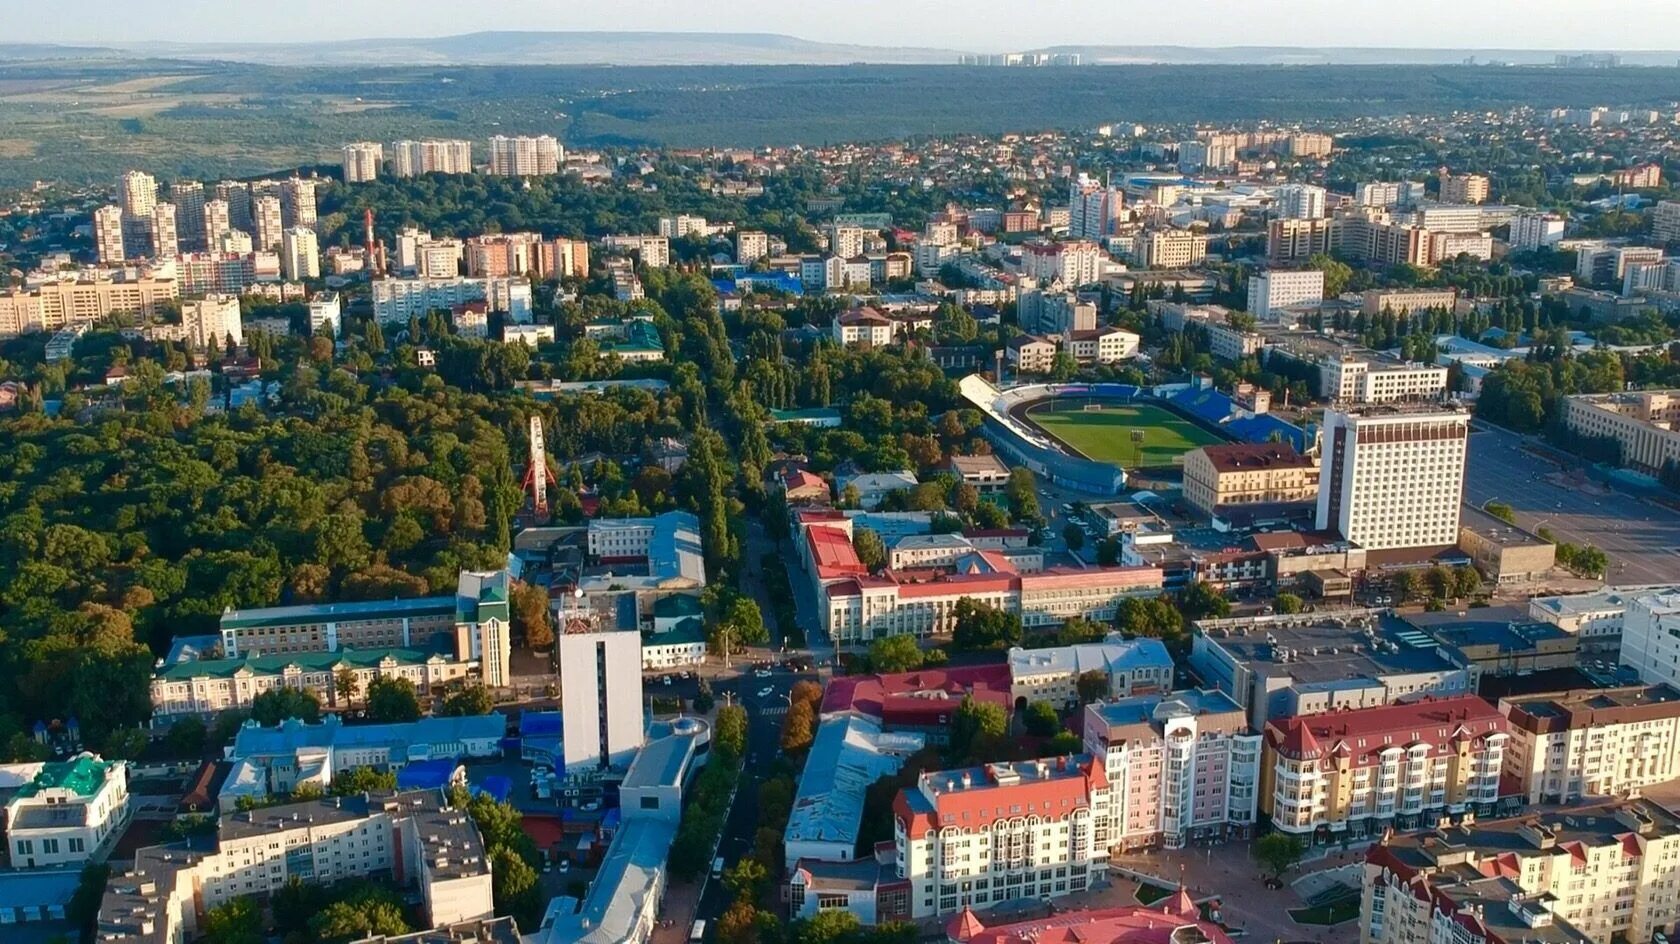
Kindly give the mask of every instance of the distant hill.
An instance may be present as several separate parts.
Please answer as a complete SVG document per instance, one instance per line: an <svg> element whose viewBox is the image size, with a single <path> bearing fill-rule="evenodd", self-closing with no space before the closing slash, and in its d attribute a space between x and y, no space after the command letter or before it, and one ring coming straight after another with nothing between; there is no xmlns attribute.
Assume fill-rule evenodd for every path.
<svg viewBox="0 0 1680 944"><path fill-rule="evenodd" d="M1249 46L1209 47L1163 45L1062 45L1029 51L1079 54L1085 64L1198 64L1323 65L1450 65L1472 59L1478 63L1540 64L1551 65L1557 55L1600 51L1596 50L1556 50L1342 47ZM1673 51L1618 52L1624 64L1646 66L1675 66L1680 54Z"/></svg>
<svg viewBox="0 0 1680 944"><path fill-rule="evenodd" d="M121 51L109 47L91 46L78 46L40 43L0 43L0 61L29 61L96 58L118 58L124 55Z"/></svg>
<svg viewBox="0 0 1680 944"><path fill-rule="evenodd" d="M184 59L212 59L276 65L604 65L627 66L686 65L832 65L858 63L903 64L955 63L958 51L931 48L868 46L817 42L771 33L742 33L494 31L433 38L391 38L302 43L148 43L125 46L138 55Z"/></svg>

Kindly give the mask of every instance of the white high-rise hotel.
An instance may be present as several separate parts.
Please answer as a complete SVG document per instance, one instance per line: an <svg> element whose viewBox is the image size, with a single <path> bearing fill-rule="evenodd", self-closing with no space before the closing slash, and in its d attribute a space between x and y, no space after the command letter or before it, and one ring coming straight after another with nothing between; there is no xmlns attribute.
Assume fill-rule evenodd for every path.
<svg viewBox="0 0 1680 944"><path fill-rule="evenodd" d="M1324 416L1321 473L1316 520L1318 530L1331 530L1368 550L1456 545L1458 539L1469 414L1438 408L1364 407L1347 410L1327 410Z"/></svg>
<svg viewBox="0 0 1680 944"><path fill-rule="evenodd" d="M531 176L556 174L563 159L563 150L555 138L549 135L510 137L498 135L489 138L489 158L488 173L501 176Z"/></svg>

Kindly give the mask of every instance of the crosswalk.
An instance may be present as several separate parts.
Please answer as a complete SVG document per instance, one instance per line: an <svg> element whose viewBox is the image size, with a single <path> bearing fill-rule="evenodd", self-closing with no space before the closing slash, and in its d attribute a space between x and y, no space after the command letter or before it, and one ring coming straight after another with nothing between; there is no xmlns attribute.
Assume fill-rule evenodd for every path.
<svg viewBox="0 0 1680 944"><path fill-rule="evenodd" d="M788 710L788 706L784 704L775 706L763 707L759 709L759 714L767 716L781 716L786 714Z"/></svg>

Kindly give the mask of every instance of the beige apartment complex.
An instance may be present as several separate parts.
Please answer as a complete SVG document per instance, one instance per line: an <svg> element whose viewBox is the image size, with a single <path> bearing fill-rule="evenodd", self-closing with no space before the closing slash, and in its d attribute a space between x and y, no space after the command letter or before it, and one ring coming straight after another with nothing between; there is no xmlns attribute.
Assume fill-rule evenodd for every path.
<svg viewBox="0 0 1680 944"><path fill-rule="evenodd" d="M1652 941L1654 932L1673 934L1680 907L1680 820L1657 804L1641 799L1489 821L1464 820L1448 827L1386 837L1367 853L1362 886L1360 944L1565 944Z"/></svg>
<svg viewBox="0 0 1680 944"><path fill-rule="evenodd" d="M1502 699L1499 706L1508 721L1511 738L1505 758L1505 772L1521 782L1526 803L1575 803L1586 797L1624 796L1633 790L1680 777L1680 692L1665 684L1611 689L1585 690Z"/></svg>
<svg viewBox="0 0 1680 944"><path fill-rule="evenodd" d="M1474 694L1455 697L1292 717L1269 722L1265 729L1265 756L1261 767L1260 806L1276 830L1296 836L1335 840L1378 835L1387 827L1414 828L1430 823L1437 815L1492 812L1497 801L1507 735L1505 719L1490 705Z"/></svg>
<svg viewBox="0 0 1680 944"><path fill-rule="evenodd" d="M1210 445L1193 450L1185 455L1183 467L1185 499L1200 512L1211 515L1221 506L1238 504L1311 501L1316 498L1319 485L1318 459L1298 454L1291 445L1280 443Z"/></svg>
<svg viewBox="0 0 1680 944"><path fill-rule="evenodd" d="M1563 397L1563 420L1571 431L1583 436L1615 439L1621 445L1621 465L1651 475L1659 475L1668 463L1680 463L1680 389L1602 394L1583 394Z"/></svg>
<svg viewBox="0 0 1680 944"><path fill-rule="evenodd" d="M0 339L37 331L55 331L66 326L96 322L112 314L155 315L162 305L179 297L178 283L172 279L148 278L121 281L102 279L83 280L71 279L45 283L35 288L0 291Z"/></svg>
<svg viewBox="0 0 1680 944"><path fill-rule="evenodd" d="M1486 202L1490 194L1490 181L1487 176L1476 174L1454 175L1443 172L1439 177L1441 202L1449 204L1480 204Z"/></svg>
<svg viewBox="0 0 1680 944"><path fill-rule="evenodd" d="M1349 356L1327 357L1319 366L1320 395L1337 402L1376 403L1440 399L1447 387L1448 368L1418 363L1375 360Z"/></svg>

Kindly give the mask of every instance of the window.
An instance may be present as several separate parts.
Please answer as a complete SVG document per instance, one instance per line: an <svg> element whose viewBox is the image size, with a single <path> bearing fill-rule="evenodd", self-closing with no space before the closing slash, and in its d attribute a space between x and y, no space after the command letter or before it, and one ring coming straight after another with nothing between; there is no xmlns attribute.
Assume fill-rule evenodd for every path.
<svg viewBox="0 0 1680 944"><path fill-rule="evenodd" d="M640 808L646 810L658 810L660 807L660 798L655 795L651 796L643 796L640 800Z"/></svg>

